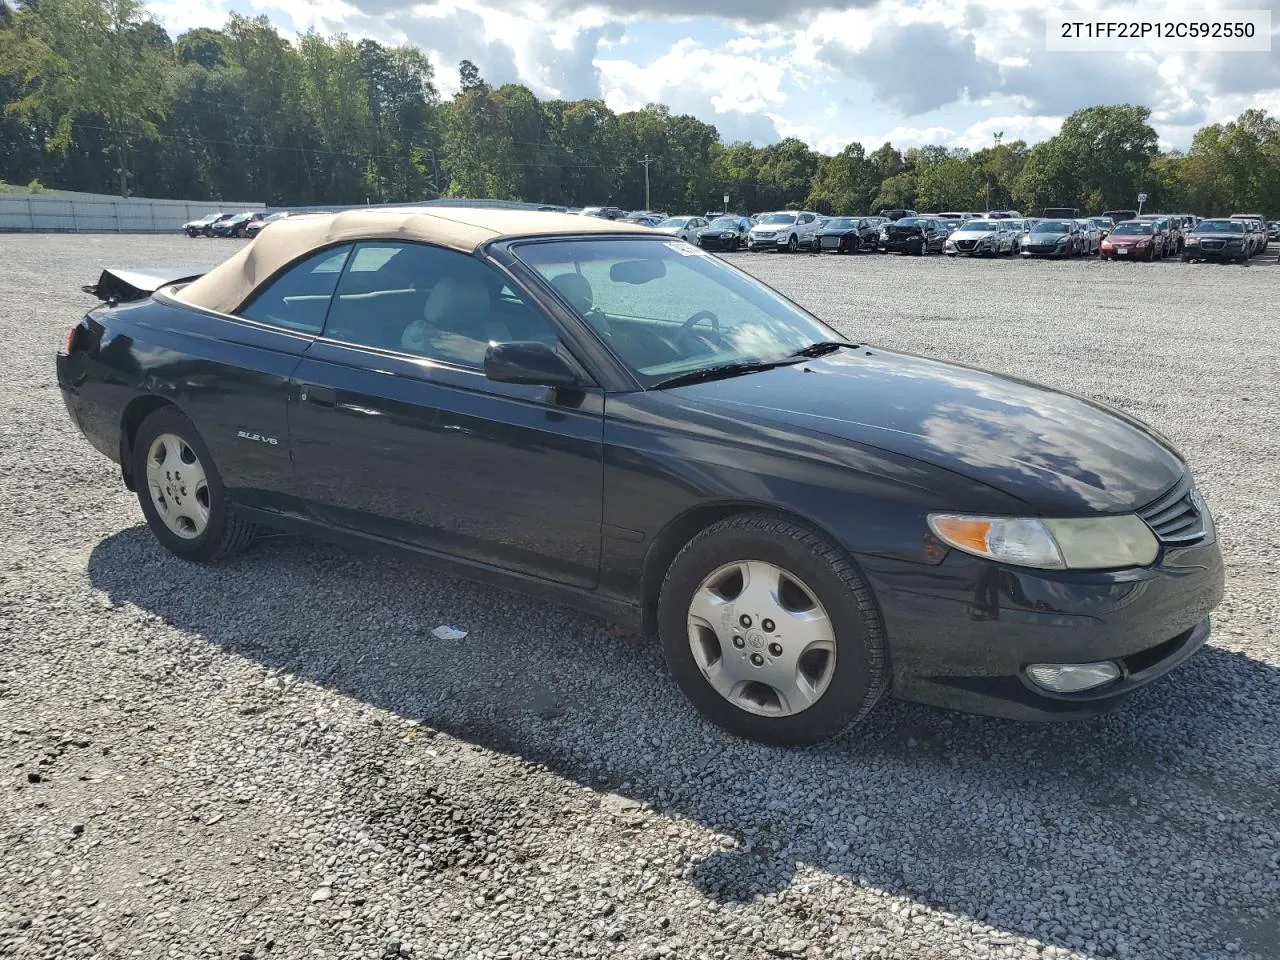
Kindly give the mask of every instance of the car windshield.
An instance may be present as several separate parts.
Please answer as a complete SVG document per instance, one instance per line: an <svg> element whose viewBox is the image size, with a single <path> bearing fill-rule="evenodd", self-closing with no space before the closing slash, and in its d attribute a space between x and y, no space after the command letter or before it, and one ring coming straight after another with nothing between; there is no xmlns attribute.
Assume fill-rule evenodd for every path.
<svg viewBox="0 0 1280 960"><path fill-rule="evenodd" d="M908 217L897 220L894 225L896 226L909 227L917 227L922 225L921 219Z"/></svg>
<svg viewBox="0 0 1280 960"><path fill-rule="evenodd" d="M778 213L766 215L759 220L759 225L778 224L789 224L795 222L796 217L792 214Z"/></svg>
<svg viewBox="0 0 1280 960"><path fill-rule="evenodd" d="M852 229L855 225L855 221L850 218L845 218L837 217L829 220L824 226L828 229Z"/></svg>
<svg viewBox="0 0 1280 960"><path fill-rule="evenodd" d="M1223 220L1207 220L1200 223L1193 232L1197 234L1244 233L1244 226L1239 221Z"/></svg>
<svg viewBox="0 0 1280 960"><path fill-rule="evenodd" d="M1067 233L1072 229L1068 223L1061 221L1041 221L1034 224L1031 229L1031 233Z"/></svg>
<svg viewBox="0 0 1280 960"><path fill-rule="evenodd" d="M970 220L961 226L961 232L994 232L997 228L997 224L989 221L982 221Z"/></svg>
<svg viewBox="0 0 1280 960"><path fill-rule="evenodd" d="M669 218L658 224L658 228L681 228L687 225L690 218Z"/></svg>
<svg viewBox="0 0 1280 960"><path fill-rule="evenodd" d="M1149 223L1123 223L1116 226L1111 232L1111 236L1138 235L1151 235L1153 232L1153 225Z"/></svg>
<svg viewBox="0 0 1280 960"><path fill-rule="evenodd" d="M716 220L710 225L712 229L737 229L740 221L736 218L729 217L725 218L720 218Z"/></svg>
<svg viewBox="0 0 1280 960"><path fill-rule="evenodd" d="M747 274L687 243L655 238L531 241L512 247L517 257L540 273L554 288L575 290L567 299L575 311L604 339L647 388L671 378L729 364L779 363L812 344L844 340L841 335Z"/></svg>

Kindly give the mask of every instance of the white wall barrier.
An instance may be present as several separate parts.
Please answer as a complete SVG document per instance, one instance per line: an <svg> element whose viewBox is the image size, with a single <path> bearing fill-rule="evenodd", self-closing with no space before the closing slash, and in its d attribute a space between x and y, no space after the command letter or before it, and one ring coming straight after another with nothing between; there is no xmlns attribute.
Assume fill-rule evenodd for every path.
<svg viewBox="0 0 1280 960"><path fill-rule="evenodd" d="M0 193L0 232L87 232L162 233L177 232L185 222L215 213L266 209L263 203L185 201L147 198L127 198L81 193L56 192L39 194Z"/></svg>

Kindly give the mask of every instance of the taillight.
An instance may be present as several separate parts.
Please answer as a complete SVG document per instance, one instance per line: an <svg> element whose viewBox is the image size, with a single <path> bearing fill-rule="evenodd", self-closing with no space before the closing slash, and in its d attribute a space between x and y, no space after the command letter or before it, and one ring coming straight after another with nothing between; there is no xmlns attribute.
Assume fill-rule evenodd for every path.
<svg viewBox="0 0 1280 960"><path fill-rule="evenodd" d="M77 354L92 354L96 352L100 344L102 330L91 322L83 321L69 330L65 338L63 350L64 354L69 356Z"/></svg>

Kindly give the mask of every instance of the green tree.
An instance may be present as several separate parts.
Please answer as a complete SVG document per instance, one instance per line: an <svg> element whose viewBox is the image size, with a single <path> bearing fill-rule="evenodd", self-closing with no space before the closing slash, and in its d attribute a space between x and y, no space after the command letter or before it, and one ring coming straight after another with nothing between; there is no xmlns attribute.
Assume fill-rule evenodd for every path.
<svg viewBox="0 0 1280 960"><path fill-rule="evenodd" d="M129 195L131 155L139 141L155 141L168 110L173 61L168 51L159 47L157 33L164 33L136 0L42 0L17 12L0 48L0 70L19 77L24 87L19 97L6 105L9 112L28 120L39 118L53 122L46 148L65 153L72 143L75 122L99 123L105 128L121 195Z"/></svg>

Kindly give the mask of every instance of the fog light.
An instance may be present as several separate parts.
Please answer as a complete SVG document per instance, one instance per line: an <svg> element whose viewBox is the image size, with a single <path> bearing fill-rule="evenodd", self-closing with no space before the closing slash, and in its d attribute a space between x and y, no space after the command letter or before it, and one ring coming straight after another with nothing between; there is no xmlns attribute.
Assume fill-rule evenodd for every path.
<svg viewBox="0 0 1280 960"><path fill-rule="evenodd" d="M1080 664L1033 664L1027 668L1028 675L1035 684L1045 689L1059 693L1075 693L1095 688L1118 679L1121 675L1120 667L1115 662L1103 662Z"/></svg>

